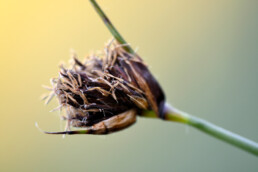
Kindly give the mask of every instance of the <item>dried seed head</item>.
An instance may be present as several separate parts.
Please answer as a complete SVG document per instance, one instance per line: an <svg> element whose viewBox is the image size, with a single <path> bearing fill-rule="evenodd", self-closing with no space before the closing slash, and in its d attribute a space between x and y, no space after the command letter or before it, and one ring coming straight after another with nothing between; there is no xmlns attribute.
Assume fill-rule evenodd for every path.
<svg viewBox="0 0 258 172"><path fill-rule="evenodd" d="M65 119L69 121L69 125L76 127L84 127L91 126L102 121L131 109L136 109L138 112L149 109L154 110L159 117L163 118L163 113L165 97L159 85L139 56L135 54L130 54L123 49L123 45L117 43L113 41L106 46L104 50L104 56L100 57L95 55L89 57L83 62L79 61L75 56L73 59L73 63L71 68L60 67L61 69L59 77L53 80L53 91L59 100L60 106L65 108L67 112Z"/></svg>

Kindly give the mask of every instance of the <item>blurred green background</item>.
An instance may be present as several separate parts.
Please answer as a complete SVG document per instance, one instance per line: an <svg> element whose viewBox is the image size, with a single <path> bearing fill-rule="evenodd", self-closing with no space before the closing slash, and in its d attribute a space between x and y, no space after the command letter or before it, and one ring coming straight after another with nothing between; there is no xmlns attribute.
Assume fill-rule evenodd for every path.
<svg viewBox="0 0 258 172"><path fill-rule="evenodd" d="M50 113L51 109L57 106L56 100L46 107L39 99L40 95L46 92L40 85L48 84L51 77L58 76L58 63L62 60L66 62L70 59L69 49L73 48L82 60L89 53L102 49L106 41L112 37L87 0L57 0L53 1L11 0L0 0L0 71L1 75L0 98L0 171L107 171L207 171L212 172L219 171L250 172L258 171L258 163L256 157L213 138L194 129L175 123L164 122L160 120L138 118L137 124L121 132L106 136L90 136L86 135L68 136L64 139L60 136L45 135L39 132L34 125L36 120L44 130L53 131L63 130L64 124L60 122L58 112ZM138 52L148 65L161 84L166 93L168 101L177 107L187 112L194 114L251 139L258 141L258 103L258 31L258 0L187 0L139 1L99 0L98 2L128 42L135 48L139 47Z"/></svg>

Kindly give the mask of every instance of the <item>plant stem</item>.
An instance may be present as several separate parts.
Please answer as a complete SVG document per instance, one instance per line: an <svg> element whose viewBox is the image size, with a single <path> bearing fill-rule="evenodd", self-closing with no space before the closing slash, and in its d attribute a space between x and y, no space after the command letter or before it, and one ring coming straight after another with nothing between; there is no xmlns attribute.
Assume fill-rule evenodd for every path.
<svg viewBox="0 0 258 172"><path fill-rule="evenodd" d="M166 109L165 120L171 121L178 122L189 125L198 129L199 130L219 139L235 146L253 154L257 156L258 156L258 143L255 142L236 134L215 125L209 122L199 118L195 117L184 112L171 107L168 105L166 105ZM96 2L95 0L90 0L96 11L99 15L111 33L120 44L127 44L127 43L119 33L113 25L99 6ZM158 118L156 114L152 111L146 111L140 116L147 117ZM132 48L128 45L129 46L124 46L124 49L128 52L133 54L134 52Z"/></svg>
<svg viewBox="0 0 258 172"><path fill-rule="evenodd" d="M102 10L95 0L90 0L90 1L95 9L96 11L99 15L111 33L120 44L127 44L127 43L124 39L119 33L116 28L115 28L111 22ZM134 52L134 51L129 45L127 46L123 46L124 49L128 52L133 54Z"/></svg>
<svg viewBox="0 0 258 172"><path fill-rule="evenodd" d="M244 150L257 156L258 156L258 143L243 137L239 135L222 128L211 123L207 121L196 117L179 110L171 107L172 106L166 105L165 121L166 120L176 122L178 122L189 125L195 128L221 140ZM147 117L158 118L156 114L152 111L146 111L140 116Z"/></svg>

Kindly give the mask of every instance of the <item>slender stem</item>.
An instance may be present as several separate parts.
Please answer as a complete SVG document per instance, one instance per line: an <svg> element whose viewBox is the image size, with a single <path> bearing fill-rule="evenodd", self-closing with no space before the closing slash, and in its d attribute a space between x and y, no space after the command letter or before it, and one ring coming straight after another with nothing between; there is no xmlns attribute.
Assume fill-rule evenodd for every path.
<svg viewBox="0 0 258 172"><path fill-rule="evenodd" d="M236 134L217 126L209 122L199 118L195 117L184 112L178 110L169 106L166 106L166 111L165 120L171 121L178 122L189 125L198 129L210 135L219 139L235 146L253 154L257 156L258 156L258 143L255 142ZM119 33L105 14L95 0L90 0L96 11L99 15L111 33L120 44L127 44L127 43L124 39ZM141 115L145 117L158 118L156 114L152 111L146 111ZM133 54L134 52L132 48L128 45L129 46L124 46L124 49L128 52Z"/></svg>
<svg viewBox="0 0 258 172"><path fill-rule="evenodd" d="M257 143L253 141L243 137L239 135L229 131L225 129L215 125L209 122L199 118L192 116L190 116L188 124L200 130L217 138L235 146L240 148L257 156L258 156L258 145Z"/></svg>
<svg viewBox="0 0 258 172"><path fill-rule="evenodd" d="M120 44L127 44L127 43L124 39L119 33L116 28L115 28L111 22L100 7L95 0L90 0L90 1L95 9L96 11L99 15L111 33ZM133 54L134 52L134 51L129 45L127 46L122 47L128 52Z"/></svg>
<svg viewBox="0 0 258 172"><path fill-rule="evenodd" d="M258 143L243 137L239 135L222 128L211 123L207 121L196 117L179 110L171 107L172 106L166 105L166 109L165 120L171 121L178 122L189 125L212 136L217 138L228 143L244 150L257 156L258 156ZM145 111L142 115L142 116L147 117L158 118L153 111Z"/></svg>

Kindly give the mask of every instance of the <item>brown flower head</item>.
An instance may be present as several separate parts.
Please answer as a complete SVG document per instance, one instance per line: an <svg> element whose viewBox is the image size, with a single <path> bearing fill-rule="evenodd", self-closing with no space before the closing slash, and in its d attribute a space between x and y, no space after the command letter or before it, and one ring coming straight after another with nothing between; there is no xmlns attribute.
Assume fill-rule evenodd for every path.
<svg viewBox="0 0 258 172"><path fill-rule="evenodd" d="M161 118L163 118L164 104L165 98L162 90L157 82L141 59L137 54L132 54L125 51L122 45L112 41L104 48L104 56L100 57L95 55L88 57L84 62L80 62L77 58L74 58L74 62L71 68L67 69L62 66L59 77L54 80L53 90L59 101L60 107L64 107L67 113L65 119L69 121L68 124L74 127L88 127L93 126L103 121L132 109L139 114L140 114L142 110L152 110Z"/></svg>

